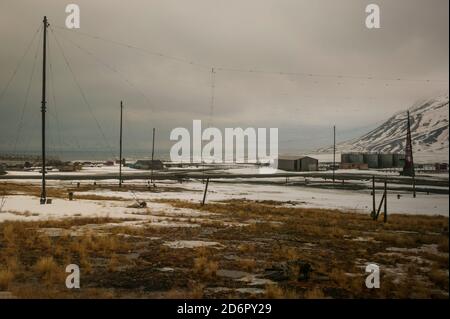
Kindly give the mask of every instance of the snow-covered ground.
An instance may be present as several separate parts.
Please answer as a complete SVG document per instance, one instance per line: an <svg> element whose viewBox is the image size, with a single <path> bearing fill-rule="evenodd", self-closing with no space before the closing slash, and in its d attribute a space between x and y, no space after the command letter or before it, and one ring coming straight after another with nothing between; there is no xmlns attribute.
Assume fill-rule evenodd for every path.
<svg viewBox="0 0 450 319"><path fill-rule="evenodd" d="M183 218L204 218L206 214L190 209L181 209L172 207L168 204L156 203L152 200L163 199L177 199L198 202L202 200L204 185L199 182L190 182L181 184L187 190L179 192L163 192L159 193L147 192L120 192L105 190L83 192L83 194L93 194L105 196L113 196L128 199L128 201L82 200L71 201L63 199L53 199L52 205L40 205L37 197L21 195L5 196L6 201L0 214L0 221L11 220L25 220L29 221L71 217L102 217L139 219L160 226L173 226L186 227L187 223L183 222ZM211 182L208 188L207 201L215 201L239 199L258 200L291 201L297 207L335 209L368 214L371 210L372 204L372 198L368 192L364 191L332 190L289 186L219 183ZM391 192L388 197L388 208L390 213L418 214L449 216L449 206L448 195L428 195L420 194L414 199L411 194L404 194L398 199L396 194L402 192ZM147 201L148 209L144 210L126 207L134 202L134 197ZM180 220L176 222L171 221L169 217L176 217ZM381 191L376 200L381 200ZM163 186L173 186L173 184L167 184Z"/></svg>
<svg viewBox="0 0 450 319"><path fill-rule="evenodd" d="M405 177L399 176L400 170L396 170L368 169L364 170L350 169L340 169L336 170L336 174L343 174L364 175L389 176L393 176L401 178L410 179L409 177ZM223 170L223 172L236 175L253 175L257 174L261 172L258 166L252 165L236 165L236 167L231 169ZM317 173L332 173L332 171L311 171L313 172L286 171L277 169L272 172L274 174L280 174L305 175L309 175ZM444 173L417 173L416 176L419 177L426 177L430 179L443 179L448 180L450 175L446 172ZM262 180L275 180L272 178L268 179L259 179ZM214 173L218 172L222 172L222 170L214 171Z"/></svg>
<svg viewBox="0 0 450 319"><path fill-rule="evenodd" d="M112 174L114 173L119 174L119 165L114 165L110 166L84 167L83 166L82 170L74 172L61 172L57 170L51 170L47 172L47 176L56 175L69 175L73 176L80 175L91 175ZM38 169L31 171L8 171L8 175L11 176L23 175L28 176L41 176L40 169ZM149 173L149 170L143 170L135 169L128 167L122 167L122 173Z"/></svg>
<svg viewBox="0 0 450 319"><path fill-rule="evenodd" d="M288 201L293 201L298 203L298 207L321 208L326 208L356 211L365 213L370 212L372 205L372 198L369 192L362 192L343 190L331 190L312 188L289 186L242 184L214 183L210 183L207 196L207 200L227 200L238 199L261 200ZM449 216L449 208L448 195L419 195L417 198L413 199L411 194L404 194L398 200L396 194L393 193L388 196L388 206L391 213L423 214L430 215L436 214ZM159 197L197 200L200 201L202 197L202 193L198 192L193 193L187 192L181 193L160 193L155 195ZM199 190L203 190L204 186L200 183L191 182L189 185L183 184L184 187ZM377 199L381 200L381 191ZM145 193L138 195L144 197Z"/></svg>
<svg viewBox="0 0 450 319"><path fill-rule="evenodd" d="M19 194L4 197L5 203L0 214L0 222L6 220L33 220L79 216L108 216L114 218L131 218L146 219L154 222L158 221L154 215L166 214L190 218L203 216L200 212L194 210L176 209L168 204L155 203L154 200L163 199L179 199L200 202L203 196L204 185L199 181L192 180L181 184L171 180L157 182L157 187L178 187L173 191L149 192L122 192L108 190L108 185L117 185L117 180L113 178L109 180L101 180L95 181L100 189L81 193L85 195L96 195L123 198L127 201L99 200L77 200L71 201L60 199L54 199L52 205L40 205L38 198ZM365 213L369 213L372 208L372 198L369 191L325 189L294 185L279 185L287 181L285 177L258 178L242 177L231 180L214 179L209 185L207 197L207 201L217 201L238 199L259 200L269 200L295 203L295 207L335 209ZM418 193L417 198L412 198L412 194L399 190L390 190L388 198L388 208L390 213L420 214L449 216L449 208L448 195ZM233 168L225 169L221 168L212 172L240 175L258 174L259 168L254 165L234 165ZM106 166L102 167L89 167L78 173L57 173L60 174L100 174L116 172L118 166ZM361 171L357 170L340 170L337 172L349 175L354 174L398 176L398 173L390 173L374 170ZM48 186L62 188L73 187L78 181L48 180ZM136 198L147 201L149 206L146 214L142 214L142 209L127 208ZM12 179L8 182L39 185L39 179ZM422 178L437 180L448 180L448 174L421 175ZM305 176L293 176L288 179L290 183L295 182L305 182ZM125 181L125 184L146 185L148 180ZM362 180L355 177L354 184L371 184L371 179ZM308 181L318 183L323 182L322 177L307 177ZM82 180L81 185L93 184L94 180ZM124 167L124 172L138 172L140 171ZM400 184L391 184L391 188L404 187ZM30 177L40 172L28 172ZM378 202L381 198L381 190L376 198ZM449 188L433 186L435 188Z"/></svg>
<svg viewBox="0 0 450 319"><path fill-rule="evenodd" d="M7 220L16 220L31 221L53 219L76 217L106 217L122 219L136 219L151 223L158 226L177 226L182 227L191 226L195 226L195 224L183 222L183 219L204 217L210 215L209 213L195 211L195 210L183 208L175 208L170 205L162 203L151 203L147 209L130 208L129 205L135 203L130 193L130 201L80 200L53 199L51 204L45 205L41 205L37 197L25 195L14 195L5 197L5 203L0 214L0 222ZM171 218L177 218L178 222L173 222Z"/></svg>

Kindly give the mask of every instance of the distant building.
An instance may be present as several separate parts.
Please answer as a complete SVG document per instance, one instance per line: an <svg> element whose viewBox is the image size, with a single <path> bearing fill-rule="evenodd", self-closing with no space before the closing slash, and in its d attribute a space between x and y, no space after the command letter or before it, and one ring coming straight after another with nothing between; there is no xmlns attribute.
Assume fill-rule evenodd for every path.
<svg viewBox="0 0 450 319"><path fill-rule="evenodd" d="M435 166L435 170L438 172L447 172L448 170L448 163L436 163ZM1 168L0 171L1 173Z"/></svg>
<svg viewBox="0 0 450 319"><path fill-rule="evenodd" d="M122 165L126 166L126 159L124 158L122 158ZM119 165L121 161L119 160L121 159L116 159L115 162L115 164Z"/></svg>
<svg viewBox="0 0 450 319"><path fill-rule="evenodd" d="M60 167L59 165L57 169L61 172L71 172L80 171L82 168L82 164L78 162L70 163L72 162L65 162L67 163L63 163Z"/></svg>
<svg viewBox="0 0 450 319"><path fill-rule="evenodd" d="M137 160L136 163L131 166L132 168L139 169L148 170L152 169L156 170L160 170L164 168L162 161L158 160Z"/></svg>
<svg viewBox="0 0 450 319"><path fill-rule="evenodd" d="M405 160L404 154L394 153L341 153L341 161L340 168L349 169L357 169L380 168L399 168L403 167Z"/></svg>
<svg viewBox="0 0 450 319"><path fill-rule="evenodd" d="M308 156L280 156L278 159L278 169L288 171L318 171L318 159L313 158Z"/></svg>

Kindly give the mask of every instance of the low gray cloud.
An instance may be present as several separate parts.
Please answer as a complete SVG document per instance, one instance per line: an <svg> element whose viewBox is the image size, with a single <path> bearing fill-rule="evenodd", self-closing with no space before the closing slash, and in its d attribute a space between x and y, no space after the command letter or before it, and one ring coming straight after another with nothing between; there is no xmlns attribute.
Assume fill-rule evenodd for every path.
<svg viewBox="0 0 450 319"><path fill-rule="evenodd" d="M75 0L81 9L81 29L77 31L63 30L66 14L64 10L68 2L57 0L3 0L0 4L0 91L4 88L23 52L45 15L49 18L53 31L49 36L53 81L48 84L50 150L64 149L117 150L119 102L125 100L125 139L128 151L149 149L151 142L151 127L158 127L157 145L166 151L170 146L169 135L171 129L178 126L191 127L193 118L220 127L279 127L281 149L291 152L307 150L330 144L332 125L338 126L338 139L346 139L371 129L394 113L407 108L417 100L448 91L448 83L437 81L387 81L382 79L444 80L448 79L448 0L388 0L382 1L334 0L129 0ZM40 104L41 42L35 42L13 81L0 102L0 151L39 149L40 127L39 116ZM374 2L381 7L381 29L371 31L365 27L365 5ZM84 102L55 40L54 34L60 43L88 101L89 107ZM181 59L172 59L87 36L80 32ZM23 108L35 52L39 54L27 105ZM214 107L211 111L211 67L216 67L215 80ZM308 76L308 74L323 75L348 75L353 77ZM264 70L270 73L241 72L245 70ZM279 72L298 74L275 74Z"/></svg>

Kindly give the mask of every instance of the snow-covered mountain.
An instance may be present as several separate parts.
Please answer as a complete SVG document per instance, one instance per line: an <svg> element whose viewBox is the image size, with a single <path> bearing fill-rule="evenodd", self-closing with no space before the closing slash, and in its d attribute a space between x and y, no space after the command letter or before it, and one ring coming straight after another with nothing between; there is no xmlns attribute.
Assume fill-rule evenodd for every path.
<svg viewBox="0 0 450 319"><path fill-rule="evenodd" d="M414 157L417 162L435 162L437 161L448 162L449 140L449 96L447 95L415 103L409 110L411 118L411 128ZM394 115L381 125L368 133L358 138L337 144L337 151L342 152L404 152L406 143L407 121L407 112L403 111ZM332 147L328 147L319 150L320 153L327 153L332 151Z"/></svg>

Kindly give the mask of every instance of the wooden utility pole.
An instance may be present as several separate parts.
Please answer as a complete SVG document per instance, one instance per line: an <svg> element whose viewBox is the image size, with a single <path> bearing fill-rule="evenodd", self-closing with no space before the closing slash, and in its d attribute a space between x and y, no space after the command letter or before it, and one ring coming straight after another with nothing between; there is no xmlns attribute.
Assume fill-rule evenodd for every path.
<svg viewBox="0 0 450 319"><path fill-rule="evenodd" d="M384 221L386 224L387 220L387 178L385 178L384 185Z"/></svg>
<svg viewBox="0 0 450 319"><path fill-rule="evenodd" d="M333 168L332 166L333 174L333 185L335 182L335 165L336 161L335 157L336 149L336 128L337 127L333 126Z"/></svg>
<svg viewBox="0 0 450 319"><path fill-rule="evenodd" d="M153 128L152 135L152 162L154 159L154 154L155 138L155 128Z"/></svg>
<svg viewBox="0 0 450 319"><path fill-rule="evenodd" d="M119 169L119 187L122 187L122 162L123 164L122 155L122 143L123 121L123 103L121 100L120 105L120 135L119 144L120 142L119 149L119 162L120 160Z"/></svg>
<svg viewBox="0 0 450 319"><path fill-rule="evenodd" d="M154 154L155 138L155 128L153 128L152 133L152 154L151 158L152 162L151 177L151 183L153 183L153 172L154 158Z"/></svg>
<svg viewBox="0 0 450 319"><path fill-rule="evenodd" d="M40 204L46 204L47 199L46 186L46 149L45 132L46 122L45 118L46 108L46 45L47 27L49 26L46 15L44 16L43 23L43 60L42 83L42 99L41 103L42 125L42 186L40 200Z"/></svg>
<svg viewBox="0 0 450 319"><path fill-rule="evenodd" d="M372 202L373 206L372 215L373 219L375 219L376 213L376 206L375 183L375 175L373 175L372 180Z"/></svg>

